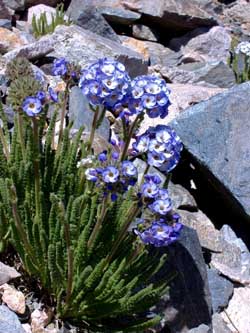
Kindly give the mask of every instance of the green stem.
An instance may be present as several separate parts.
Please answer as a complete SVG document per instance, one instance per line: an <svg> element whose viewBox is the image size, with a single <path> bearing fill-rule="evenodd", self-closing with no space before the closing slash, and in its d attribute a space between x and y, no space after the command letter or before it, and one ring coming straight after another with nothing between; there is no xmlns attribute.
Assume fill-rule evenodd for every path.
<svg viewBox="0 0 250 333"><path fill-rule="evenodd" d="M6 156L7 161L9 161L9 151L7 143L5 139L5 137L2 129L0 125L0 139L2 143L5 156Z"/></svg>
<svg viewBox="0 0 250 333"><path fill-rule="evenodd" d="M126 157L127 153L130 143L131 140L134 133L134 131L137 125L138 120L142 117L141 116L139 113L135 119L133 123L131 124L127 138L125 142L125 143L122 154L120 160L123 161Z"/></svg>
<svg viewBox="0 0 250 333"><path fill-rule="evenodd" d="M38 122L36 118L32 118L33 122L33 132L35 149L34 154L34 159L33 163L34 167L35 187L35 198L36 212L36 216L40 217L40 183L39 164L39 152L40 148L39 141L39 133Z"/></svg>
<svg viewBox="0 0 250 333"><path fill-rule="evenodd" d="M92 123L91 131L89 141L88 148L88 152L91 152L92 147L94 139L96 129L98 124L99 114L99 108L97 108L94 113L94 115Z"/></svg>
<svg viewBox="0 0 250 333"><path fill-rule="evenodd" d="M127 231L131 223L138 214L141 208L137 206L139 205L138 204L136 201L136 205L132 206L128 212L127 215L127 222L123 225L121 230L111 250L110 254L107 259L107 264L109 264L113 258L119 246L123 240L126 236L127 235Z"/></svg>
<svg viewBox="0 0 250 333"><path fill-rule="evenodd" d="M33 250L27 238L26 233L22 225L20 216L18 212L17 202L16 189L14 185L12 187L11 185L10 191L12 199L12 211L14 219L15 225L19 233L25 247L28 253L31 260L33 261L36 257L33 252ZM32 264L37 267L35 268L39 271L38 265L36 264L37 265Z"/></svg>
<svg viewBox="0 0 250 333"><path fill-rule="evenodd" d="M101 211L96 223L88 241L88 248L92 248L91 247L97 236L97 235L100 230L108 209L108 200L109 200L108 196L106 196L102 204Z"/></svg>
<svg viewBox="0 0 250 333"><path fill-rule="evenodd" d="M67 106L69 93L69 83L66 83L66 85L64 99L62 106L62 109L60 123L59 136L58 143L60 143L62 139L63 135L64 122L65 120Z"/></svg>
<svg viewBox="0 0 250 333"><path fill-rule="evenodd" d="M23 120L22 116L20 112L18 112L18 129L19 141L21 146L22 156L24 161L26 160L25 147L23 131Z"/></svg>
<svg viewBox="0 0 250 333"><path fill-rule="evenodd" d="M69 224L65 219L65 211L63 203L61 201L60 206L61 212L64 223L64 228L65 238L67 250L67 257L68 269L66 297L65 302L66 308L70 307L69 306L70 298L72 293L73 277L73 254L70 242L70 228Z"/></svg>

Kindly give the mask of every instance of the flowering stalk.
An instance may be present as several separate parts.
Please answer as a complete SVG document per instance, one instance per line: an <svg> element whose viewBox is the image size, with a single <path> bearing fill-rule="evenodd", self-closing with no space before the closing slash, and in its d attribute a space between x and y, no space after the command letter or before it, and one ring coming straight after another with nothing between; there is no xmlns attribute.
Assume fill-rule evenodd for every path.
<svg viewBox="0 0 250 333"><path fill-rule="evenodd" d="M63 100L61 116L60 122L59 137L59 141L60 143L62 139L64 123L66 114L68 101L69 93L69 82L67 82L66 85L64 96L64 100Z"/></svg>
<svg viewBox="0 0 250 333"><path fill-rule="evenodd" d="M35 196L36 210L36 214L39 218L40 214L40 183L39 164L39 148L40 150L39 143L39 135L38 120L34 117L33 119L32 117L33 126L34 146L35 146L34 159L33 163L34 167L35 187Z"/></svg>
<svg viewBox="0 0 250 333"><path fill-rule="evenodd" d="M27 159L26 158L25 147L23 131L23 119L21 113L22 112L18 112L18 130L19 140L21 147L21 149L23 160Z"/></svg>
<svg viewBox="0 0 250 333"><path fill-rule="evenodd" d="M1 125L0 128L0 139L2 143L4 151L4 153L8 162L9 159L9 151L7 143L5 139L5 138Z"/></svg>
<svg viewBox="0 0 250 333"><path fill-rule="evenodd" d="M91 152L92 147L94 139L96 128L97 130L97 125L99 117L99 107L97 107L94 113L94 115L92 123L91 131L89 139L88 147L88 151Z"/></svg>

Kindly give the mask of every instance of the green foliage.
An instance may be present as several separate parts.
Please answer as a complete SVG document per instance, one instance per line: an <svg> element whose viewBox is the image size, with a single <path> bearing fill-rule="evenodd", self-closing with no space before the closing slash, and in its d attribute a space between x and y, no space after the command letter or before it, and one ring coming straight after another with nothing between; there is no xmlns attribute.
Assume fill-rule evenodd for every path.
<svg viewBox="0 0 250 333"><path fill-rule="evenodd" d="M37 38L47 34L53 33L55 29L58 25L70 25L72 21L68 18L67 20L65 17L64 7L63 4L61 4L57 6L55 14L51 14L51 23L48 23L47 15L49 15L45 12L41 13L38 19L34 14L32 20L32 25L33 35Z"/></svg>
<svg viewBox="0 0 250 333"><path fill-rule="evenodd" d="M237 83L239 84L250 80L250 56L247 55L240 52L235 53L236 47L239 42L236 38L232 38L231 49L231 56L228 60L229 65L232 69L234 73L236 80Z"/></svg>
<svg viewBox="0 0 250 333"><path fill-rule="evenodd" d="M56 147L55 140L56 111L50 120L45 121L45 116L38 118L29 118L21 112L20 107L24 97L34 95L40 88L39 84L35 84L32 77L26 78L28 66L21 77L13 76L22 69L18 63L9 65L9 72L12 76L9 101L17 112L13 131L10 136L2 111L3 126L1 130L0 151L0 235L3 243L7 236L18 252L28 273L39 277L42 284L51 294L57 304L57 316L87 323L91 331L104 332L140 332L157 323L162 317L147 318L146 312L167 289L166 278L154 278L165 262L166 255L148 253L149 249L142 244L138 244L135 236L127 232L127 226L132 222L138 211L137 199L133 194L132 190L120 196L116 202L106 201L100 189L86 180L83 168L77 168L77 162L88 155L88 145L81 140L83 128L71 140L71 124L67 125Z"/></svg>

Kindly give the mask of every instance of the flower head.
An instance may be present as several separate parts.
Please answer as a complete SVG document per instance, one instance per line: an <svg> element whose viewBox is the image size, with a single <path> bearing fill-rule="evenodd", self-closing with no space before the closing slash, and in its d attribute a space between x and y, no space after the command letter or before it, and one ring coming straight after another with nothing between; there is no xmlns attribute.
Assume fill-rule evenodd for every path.
<svg viewBox="0 0 250 333"><path fill-rule="evenodd" d="M45 92L42 91L38 91L36 95L37 98L42 102L45 100L46 96Z"/></svg>
<svg viewBox="0 0 250 333"><path fill-rule="evenodd" d="M22 105L22 108L28 116L33 117L37 116L42 110L42 105L40 100L39 98L30 96L26 98L25 99Z"/></svg>
<svg viewBox="0 0 250 333"><path fill-rule="evenodd" d="M58 75L62 76L66 74L68 69L67 67L68 63L65 58L61 58L59 59L58 59L54 61L52 71L53 75L57 76Z"/></svg>
<svg viewBox="0 0 250 333"><path fill-rule="evenodd" d="M237 54L241 54L239 53L246 55L246 56L250 56L250 42L244 41L240 43L239 43L235 49L235 53Z"/></svg>
<svg viewBox="0 0 250 333"><path fill-rule="evenodd" d="M158 199L153 202L149 207L154 213L157 213L161 215L165 215L170 211L172 207L170 198L165 198L167 199Z"/></svg>
<svg viewBox="0 0 250 333"><path fill-rule="evenodd" d="M169 245L177 240L180 236L180 232L182 228L182 224L180 223L176 223L176 224L172 226L165 224L162 220L158 220L151 223L153 224L148 228L141 232L137 229L134 230L135 234L139 236L142 242L146 244L150 244L156 247L168 246Z"/></svg>
<svg viewBox="0 0 250 333"><path fill-rule="evenodd" d="M94 168L90 168L86 169L85 173L86 179L91 181L96 182L98 179L98 173L96 169Z"/></svg>
<svg viewBox="0 0 250 333"><path fill-rule="evenodd" d="M180 139L174 130L168 126L162 125L158 125L155 127L151 127L143 134L137 138L133 145L136 154L141 153L147 153L148 164L155 167L159 168L159 170L166 172L170 172L178 164L180 157L180 153L183 147Z"/></svg>
<svg viewBox="0 0 250 333"><path fill-rule="evenodd" d="M109 166L103 170L102 174L102 178L105 183L116 183L118 181L119 177L119 170L116 168L112 166Z"/></svg>
<svg viewBox="0 0 250 333"><path fill-rule="evenodd" d="M121 169L122 167L122 175L126 177L136 177L137 175L137 169L133 163L134 162L128 161L123 161L122 164Z"/></svg>
<svg viewBox="0 0 250 333"><path fill-rule="evenodd" d="M50 86L48 90L49 94L49 95L52 101L56 103L59 101L58 92L57 92L52 88Z"/></svg>
<svg viewBox="0 0 250 333"><path fill-rule="evenodd" d="M124 96L125 96L130 84L130 79L125 69L124 65L112 59L105 58L99 60L95 63L90 66L85 70L83 70L80 78L79 85L82 91L87 97L92 105L98 105L102 104L108 108L112 108L117 102L122 100Z"/></svg>

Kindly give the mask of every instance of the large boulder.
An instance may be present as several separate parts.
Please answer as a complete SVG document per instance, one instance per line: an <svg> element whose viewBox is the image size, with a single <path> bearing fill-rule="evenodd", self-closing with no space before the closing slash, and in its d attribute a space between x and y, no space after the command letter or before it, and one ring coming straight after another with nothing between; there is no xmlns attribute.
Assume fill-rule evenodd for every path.
<svg viewBox="0 0 250 333"><path fill-rule="evenodd" d="M249 127L250 111L249 107L250 101L250 83L244 83L233 88L227 91L217 95L206 101L190 107L171 123L181 138L186 148L193 157L202 172L210 181L220 194L224 201L230 205L230 209L235 211L240 214L248 220L250 220L250 167L250 134Z"/></svg>
<svg viewBox="0 0 250 333"><path fill-rule="evenodd" d="M146 22L155 24L164 28L170 28L176 30L184 31L191 30L197 27L204 26L211 26L217 23L213 16L208 13L205 8L208 2L207 0L197 1L199 0L192 0L188 1L184 0L156 0L152 1L144 0L129 1L117 0L72 0L68 10L68 12L73 18L77 11L82 9L90 4L99 8L108 7L134 11L143 15Z"/></svg>

